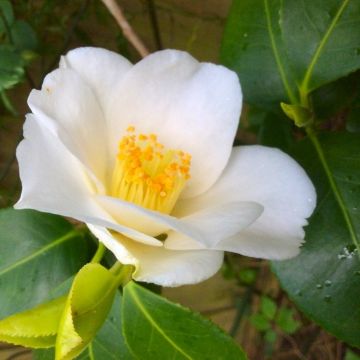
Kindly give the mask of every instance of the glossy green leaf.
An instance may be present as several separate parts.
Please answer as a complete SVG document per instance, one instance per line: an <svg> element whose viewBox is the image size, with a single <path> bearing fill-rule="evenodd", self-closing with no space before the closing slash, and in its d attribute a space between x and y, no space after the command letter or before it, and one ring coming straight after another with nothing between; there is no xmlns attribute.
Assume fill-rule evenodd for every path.
<svg viewBox="0 0 360 360"><path fill-rule="evenodd" d="M117 291L114 302L105 322L89 345L76 359L79 360L131 360L135 358L130 354L122 334L121 323L121 305L122 297L119 291ZM44 349L34 351L33 360L53 360L55 355L54 349Z"/></svg>
<svg viewBox="0 0 360 360"><path fill-rule="evenodd" d="M270 320L274 319L277 310L277 306L275 302L270 298L266 296L262 296L260 302L260 308L262 313L266 318Z"/></svg>
<svg viewBox="0 0 360 360"><path fill-rule="evenodd" d="M35 348L44 348L54 346L57 332L61 316L65 305L66 297L62 297L37 306L33 309L13 315L0 321L0 341L7 342L12 344Z"/></svg>
<svg viewBox="0 0 360 360"><path fill-rule="evenodd" d="M296 104L300 98L304 99L309 92L346 75L360 68L360 2L356 0L285 0L234 0L227 23L222 46L221 59L225 65L235 70L239 75L244 91L246 101L257 106L270 107L277 106L281 101Z"/></svg>
<svg viewBox="0 0 360 360"><path fill-rule="evenodd" d="M243 352L230 337L208 320L202 317L151 292L131 281L124 287L122 315L124 336L131 351L136 358L142 359L146 353L146 360L171 359L194 359L201 360L205 359L228 360L234 359L239 360L246 358Z"/></svg>
<svg viewBox="0 0 360 360"><path fill-rule="evenodd" d="M306 241L299 256L291 260L272 263L273 268L284 288L292 299L304 313L331 333L343 340L355 346L360 346L360 266L359 255L360 219L360 137L356 134L342 133L324 135L320 139L325 157L329 164L329 169L337 183L342 200L341 204L336 200L327 178L310 141L301 142L293 154L304 167L310 176L316 187L318 196L317 207L306 230ZM347 222L344 210L349 218Z"/></svg>
<svg viewBox="0 0 360 360"><path fill-rule="evenodd" d="M312 93L312 100L314 112L316 115L317 119L328 119L332 117L337 113L346 111L346 109L352 108L354 105L357 106L360 93L360 71L356 71L348 76L321 87Z"/></svg>
<svg viewBox="0 0 360 360"><path fill-rule="evenodd" d="M297 81L301 81L300 86L305 91L310 91L342 77L359 68L360 50L360 3L356 0L305 0L301 1L295 0L288 0L283 3L279 20L282 24L282 34L291 65L295 72Z"/></svg>
<svg viewBox="0 0 360 360"><path fill-rule="evenodd" d="M275 147L282 149L283 151L287 151L295 142L294 137L292 133L293 128L292 122L283 115L280 115L271 113L267 113L267 114L259 130L258 135L258 139L259 143L266 146Z"/></svg>
<svg viewBox="0 0 360 360"><path fill-rule="evenodd" d="M348 115L346 126L346 128L349 132L356 133L360 134L360 101L358 101L358 102L354 108L352 108Z"/></svg>
<svg viewBox="0 0 360 360"><path fill-rule="evenodd" d="M28 309L48 300L59 286L82 266L90 257L88 244L82 235L77 232L71 224L61 217L29 210L15 210L10 208L0 210L0 318Z"/></svg>
<svg viewBox="0 0 360 360"><path fill-rule="evenodd" d="M72 359L81 353L88 345L104 322L111 308L117 287L116 286L115 278L110 271L99 264L89 263L84 266L75 277L72 287L69 293L61 321L56 342L56 360L63 360Z"/></svg>

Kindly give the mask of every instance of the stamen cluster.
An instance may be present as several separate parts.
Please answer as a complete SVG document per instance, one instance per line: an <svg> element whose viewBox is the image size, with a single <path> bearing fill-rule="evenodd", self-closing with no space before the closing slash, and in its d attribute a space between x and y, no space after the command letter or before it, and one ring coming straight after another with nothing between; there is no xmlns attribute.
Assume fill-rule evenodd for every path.
<svg viewBox="0 0 360 360"><path fill-rule="evenodd" d="M136 135L134 126L127 127L127 134L120 140L118 150L115 168L113 174L111 188L111 195L136 204L146 208L164 213L170 213L176 202L187 181L190 177L191 155L179 150L166 149L161 143L159 143L155 134L142 134Z"/></svg>

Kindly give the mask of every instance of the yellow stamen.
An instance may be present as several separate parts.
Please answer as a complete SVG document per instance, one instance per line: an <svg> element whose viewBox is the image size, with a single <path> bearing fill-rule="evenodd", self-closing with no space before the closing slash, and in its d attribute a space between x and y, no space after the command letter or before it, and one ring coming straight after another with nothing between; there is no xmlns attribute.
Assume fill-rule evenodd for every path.
<svg viewBox="0 0 360 360"><path fill-rule="evenodd" d="M190 177L191 155L179 150L166 149L162 144L158 143L156 134L142 134L136 135L134 126L127 127L127 134L119 141L118 152L111 182L110 195L131 202L149 209L165 213L170 213L185 186L186 182Z"/></svg>

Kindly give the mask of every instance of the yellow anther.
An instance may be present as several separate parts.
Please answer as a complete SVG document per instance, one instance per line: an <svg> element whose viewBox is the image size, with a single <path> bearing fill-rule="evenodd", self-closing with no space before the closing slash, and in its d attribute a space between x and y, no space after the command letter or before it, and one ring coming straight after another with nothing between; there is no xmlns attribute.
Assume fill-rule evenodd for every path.
<svg viewBox="0 0 360 360"><path fill-rule="evenodd" d="M191 156L180 150L165 149L163 145L157 142L157 136L154 134L142 134L136 135L134 126L129 126L127 129L128 134L123 137L119 142L117 159L113 175L111 186L109 190L110 195L118 197L149 209L165 213L170 213L174 206L187 181L190 177L190 168Z"/></svg>
<svg viewBox="0 0 360 360"><path fill-rule="evenodd" d="M178 170L179 166L177 163L171 163L169 166L171 170L175 171Z"/></svg>

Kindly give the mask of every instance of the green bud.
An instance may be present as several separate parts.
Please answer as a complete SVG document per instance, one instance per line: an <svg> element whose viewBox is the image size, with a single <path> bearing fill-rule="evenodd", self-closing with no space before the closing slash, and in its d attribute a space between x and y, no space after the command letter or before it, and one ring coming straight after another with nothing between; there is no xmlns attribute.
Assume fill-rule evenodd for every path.
<svg viewBox="0 0 360 360"><path fill-rule="evenodd" d="M298 105L287 104L282 102L280 104L282 109L287 116L294 121L295 125L298 127L305 127L309 125L313 122L313 114L306 108L302 106Z"/></svg>

